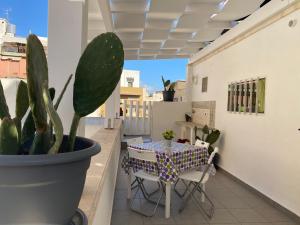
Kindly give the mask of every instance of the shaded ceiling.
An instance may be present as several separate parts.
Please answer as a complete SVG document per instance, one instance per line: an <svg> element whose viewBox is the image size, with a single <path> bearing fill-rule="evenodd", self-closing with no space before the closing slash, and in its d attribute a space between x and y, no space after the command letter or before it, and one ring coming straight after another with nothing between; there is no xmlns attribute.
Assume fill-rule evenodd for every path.
<svg viewBox="0 0 300 225"><path fill-rule="evenodd" d="M104 1L94 0L90 0L89 7L89 38L95 36L101 29L105 30L105 19L110 20L112 31L116 32L121 39L124 45L126 59L153 59L176 58L188 58L195 53L220 36L224 30L230 29L236 25L238 20L251 14L258 9L265 0L110 0ZM99 3L103 13L102 7L106 9L108 17L103 19L99 10Z"/></svg>

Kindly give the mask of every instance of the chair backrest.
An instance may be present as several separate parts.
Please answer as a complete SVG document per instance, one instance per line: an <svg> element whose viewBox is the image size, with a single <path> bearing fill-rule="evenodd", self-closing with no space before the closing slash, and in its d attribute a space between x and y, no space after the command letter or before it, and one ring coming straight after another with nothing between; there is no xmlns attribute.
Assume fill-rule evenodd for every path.
<svg viewBox="0 0 300 225"><path fill-rule="evenodd" d="M140 160L142 160L150 162L155 162L156 164L157 160L156 157L156 153L153 151L142 150L138 150L133 148L128 147L128 149L129 157L132 158Z"/></svg>
<svg viewBox="0 0 300 225"><path fill-rule="evenodd" d="M140 144L144 143L143 142L143 138L142 137L139 137L135 138L127 139L127 145Z"/></svg>
<svg viewBox="0 0 300 225"><path fill-rule="evenodd" d="M215 158L216 152L217 154L219 150L218 147L215 147L214 150L210 155L209 159L208 160L208 164L211 164L213 160L214 156Z"/></svg>
<svg viewBox="0 0 300 225"><path fill-rule="evenodd" d="M208 148L210 144L207 142L205 142L201 140L197 139L195 143L195 146Z"/></svg>
<svg viewBox="0 0 300 225"><path fill-rule="evenodd" d="M205 169L202 174L201 178L199 182L201 183L206 175L209 171L209 170L212 166L212 163L213 159L218 151L218 147L215 147L214 150L210 155L210 158L209 156L207 167L206 165Z"/></svg>

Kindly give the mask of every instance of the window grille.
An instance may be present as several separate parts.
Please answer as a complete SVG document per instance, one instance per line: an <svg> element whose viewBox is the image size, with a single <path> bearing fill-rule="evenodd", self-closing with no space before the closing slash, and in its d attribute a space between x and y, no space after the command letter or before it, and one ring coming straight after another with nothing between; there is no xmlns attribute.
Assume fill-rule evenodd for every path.
<svg viewBox="0 0 300 225"><path fill-rule="evenodd" d="M265 113L265 78L259 78L237 82L230 83L228 86L228 94L227 111L231 112L246 113Z"/></svg>

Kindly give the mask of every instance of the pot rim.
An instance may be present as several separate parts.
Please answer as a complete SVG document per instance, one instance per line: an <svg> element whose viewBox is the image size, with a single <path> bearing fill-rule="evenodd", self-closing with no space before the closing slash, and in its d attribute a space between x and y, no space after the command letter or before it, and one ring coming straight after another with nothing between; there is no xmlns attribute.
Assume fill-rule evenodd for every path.
<svg viewBox="0 0 300 225"><path fill-rule="evenodd" d="M61 153L56 154L52 155L47 154L35 155L0 155L0 167L3 166L40 166L53 165L70 163L87 159L96 154L100 152L101 146L95 141L91 139L83 137L77 136L76 139L80 139L85 142L91 143L91 145L87 148L71 152Z"/></svg>

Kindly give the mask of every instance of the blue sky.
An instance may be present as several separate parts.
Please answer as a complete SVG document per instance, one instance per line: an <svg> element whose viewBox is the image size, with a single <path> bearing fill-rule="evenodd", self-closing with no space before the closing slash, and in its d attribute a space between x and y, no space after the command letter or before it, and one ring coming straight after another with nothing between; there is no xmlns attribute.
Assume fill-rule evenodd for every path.
<svg viewBox="0 0 300 225"><path fill-rule="evenodd" d="M40 36L47 36L47 34L48 0L0 0L0 17L6 18L5 10L9 10L9 21L17 26L17 36L27 36L30 31ZM149 87L150 91L158 90L162 90L161 75L162 75L167 79L171 79L172 81L185 79L187 59L171 59L165 60L132 60L126 61L124 67L125 69L140 70L141 72L141 82L143 86Z"/></svg>

